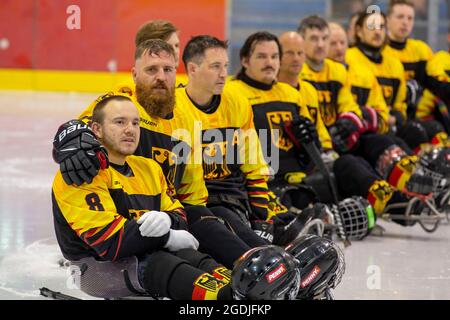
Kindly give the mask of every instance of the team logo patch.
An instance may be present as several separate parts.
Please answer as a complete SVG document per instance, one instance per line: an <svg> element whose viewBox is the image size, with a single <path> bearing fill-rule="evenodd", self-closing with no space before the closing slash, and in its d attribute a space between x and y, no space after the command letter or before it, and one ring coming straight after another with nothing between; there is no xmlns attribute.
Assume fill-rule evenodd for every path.
<svg viewBox="0 0 450 320"><path fill-rule="evenodd" d="M156 147L152 147L152 159L156 161L162 167L164 172L167 172L166 177L167 182L168 186L168 196L176 196L175 185L175 179L177 171L177 157L174 153L169 150L162 148Z"/></svg>
<svg viewBox="0 0 450 320"><path fill-rule="evenodd" d="M204 273L194 282L194 286L197 286L205 290L213 292L216 292L224 286L226 285L226 283L221 281L218 279L209 274Z"/></svg>
<svg viewBox="0 0 450 320"><path fill-rule="evenodd" d="M335 122L337 117L336 110L336 109L333 102L333 96L332 91L324 90L317 90L320 109L320 112L324 123L327 127L333 125Z"/></svg>
<svg viewBox="0 0 450 320"><path fill-rule="evenodd" d="M284 134L283 127L283 123L287 121L292 121L293 117L291 112L287 111L275 111L273 112L267 112L266 116L271 130L271 135L273 144L278 148L286 152L290 150L293 146L292 141ZM278 132L278 134L275 133Z"/></svg>
<svg viewBox="0 0 450 320"><path fill-rule="evenodd" d="M210 180L219 179L229 176L231 172L226 162L227 141L223 141L221 142L211 143L202 145L203 151L203 162L204 176L206 180Z"/></svg>
<svg viewBox="0 0 450 320"><path fill-rule="evenodd" d="M268 283L271 283L279 278L286 272L286 268L284 264L280 264L280 266L278 267L270 273L266 275L266 279Z"/></svg>
<svg viewBox="0 0 450 320"><path fill-rule="evenodd" d="M228 269L224 267L219 267L214 270L214 272L221 276L228 281L232 280L231 279L231 270Z"/></svg>

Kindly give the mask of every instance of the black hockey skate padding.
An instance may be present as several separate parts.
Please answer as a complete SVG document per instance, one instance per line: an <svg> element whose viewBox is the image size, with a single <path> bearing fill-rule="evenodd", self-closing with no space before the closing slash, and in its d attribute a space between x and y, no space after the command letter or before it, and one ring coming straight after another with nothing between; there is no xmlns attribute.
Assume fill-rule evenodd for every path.
<svg viewBox="0 0 450 320"><path fill-rule="evenodd" d="M431 138L435 136L439 133L441 132L445 132L444 126L442 124L435 120L429 120L427 121L420 121L421 124L425 129L429 138Z"/></svg>
<svg viewBox="0 0 450 320"><path fill-rule="evenodd" d="M257 235L255 233L251 228L244 224L240 218L236 213L229 209L223 206L215 206L209 208L212 213L216 216L224 220L227 226L227 223L233 232L250 247L256 247L266 245L270 243Z"/></svg>
<svg viewBox="0 0 450 320"><path fill-rule="evenodd" d="M192 300L192 286L194 282L204 271L194 267L186 260L166 251L158 251L148 256L148 263L144 269L142 281L143 287L153 296L158 297L168 297L177 300Z"/></svg>
<svg viewBox="0 0 450 320"><path fill-rule="evenodd" d="M334 170L339 190L344 198L350 197L355 195L367 198L367 193L370 187L376 180L380 180L382 179L375 171L369 163L363 158L348 154L339 157L334 163Z"/></svg>
<svg viewBox="0 0 450 320"><path fill-rule="evenodd" d="M420 121L415 120L413 121L407 121L403 127L398 128L397 135L404 140L409 147L414 150L422 144L429 142L429 138L426 130Z"/></svg>
<svg viewBox="0 0 450 320"><path fill-rule="evenodd" d="M229 269L232 269L234 262L247 251L251 248L241 239L227 228L208 208L199 206L186 206L185 209L188 222L189 230L200 243L199 250L209 255Z"/></svg>
<svg viewBox="0 0 450 320"><path fill-rule="evenodd" d="M359 147L355 150L354 154L363 158L371 164L375 168L378 161L381 155L389 148L396 144L392 137L386 135L382 135L375 133L365 133L360 136L360 143Z"/></svg>
<svg viewBox="0 0 450 320"><path fill-rule="evenodd" d="M206 272L211 273L218 268L222 266L216 262L212 257L206 254L199 251L188 248L185 249L182 249L174 253L178 257L188 261L194 267L201 270Z"/></svg>

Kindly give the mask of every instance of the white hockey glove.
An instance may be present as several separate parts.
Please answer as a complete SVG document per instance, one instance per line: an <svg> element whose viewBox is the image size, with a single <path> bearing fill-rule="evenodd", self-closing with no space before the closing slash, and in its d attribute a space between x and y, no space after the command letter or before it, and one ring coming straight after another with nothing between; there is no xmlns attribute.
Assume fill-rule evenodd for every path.
<svg viewBox="0 0 450 320"><path fill-rule="evenodd" d="M155 211L150 211L143 214L137 222L137 223L141 225L139 228L140 232L143 237L160 237L164 235L169 232L171 224L171 220L169 216L165 212Z"/></svg>
<svg viewBox="0 0 450 320"><path fill-rule="evenodd" d="M169 239L164 247L171 251L175 252L182 249L189 248L197 250L199 246L199 243L197 239L191 234L187 231L183 230L178 230L170 229Z"/></svg>

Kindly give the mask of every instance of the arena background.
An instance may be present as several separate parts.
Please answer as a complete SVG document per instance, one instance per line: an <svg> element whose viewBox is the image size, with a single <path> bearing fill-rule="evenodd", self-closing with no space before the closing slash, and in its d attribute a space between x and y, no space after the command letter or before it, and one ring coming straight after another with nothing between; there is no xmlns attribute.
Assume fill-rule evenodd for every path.
<svg viewBox="0 0 450 320"><path fill-rule="evenodd" d="M267 30L277 34L287 30L295 30L303 17L312 14L320 14L326 18L346 25L351 14L362 9L369 4L377 4L384 11L389 1L339 0L201 0L182 1L138 0L121 1L117 0L18 0L2 0L0 6L0 89L15 89L54 90L90 92L101 92L109 89L111 85L129 75L133 60L134 44L134 35L140 25L149 20L160 18L171 20L180 30L182 48L191 36L206 33L230 40L230 46L231 74L236 71L239 65L239 49L247 36L258 30ZM414 0L416 7L416 22L413 36L425 41L435 50L447 49L447 32L449 24L450 8L447 0ZM71 12L68 8L75 5L80 8L80 29L69 29L66 22L71 19ZM178 72L185 72L182 65Z"/></svg>

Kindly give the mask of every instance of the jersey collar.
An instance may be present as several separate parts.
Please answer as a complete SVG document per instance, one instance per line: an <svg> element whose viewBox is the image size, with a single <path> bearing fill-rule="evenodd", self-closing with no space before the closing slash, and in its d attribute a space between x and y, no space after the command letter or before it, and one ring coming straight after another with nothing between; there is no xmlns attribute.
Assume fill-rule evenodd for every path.
<svg viewBox="0 0 450 320"><path fill-rule="evenodd" d="M383 58L381 52L381 48L372 47L372 46L359 42L356 46L357 46L367 58L373 62L378 64L381 63Z"/></svg>
<svg viewBox="0 0 450 320"><path fill-rule="evenodd" d="M389 39L388 40L388 44L393 48L398 50L402 50L406 47L407 41L406 39L404 42L400 42Z"/></svg>
<svg viewBox="0 0 450 320"><path fill-rule="evenodd" d="M221 95L214 95L210 103L206 106L202 106L198 104L191 98L187 92L188 91L185 91L187 96L194 106L201 111L205 113L210 114L214 113L218 108L220 104L221 100Z"/></svg>
<svg viewBox="0 0 450 320"><path fill-rule="evenodd" d="M245 72L241 72L237 77L237 78L245 83L250 86L261 90L267 91L272 89L274 82L271 84L266 84L252 79L245 74Z"/></svg>

